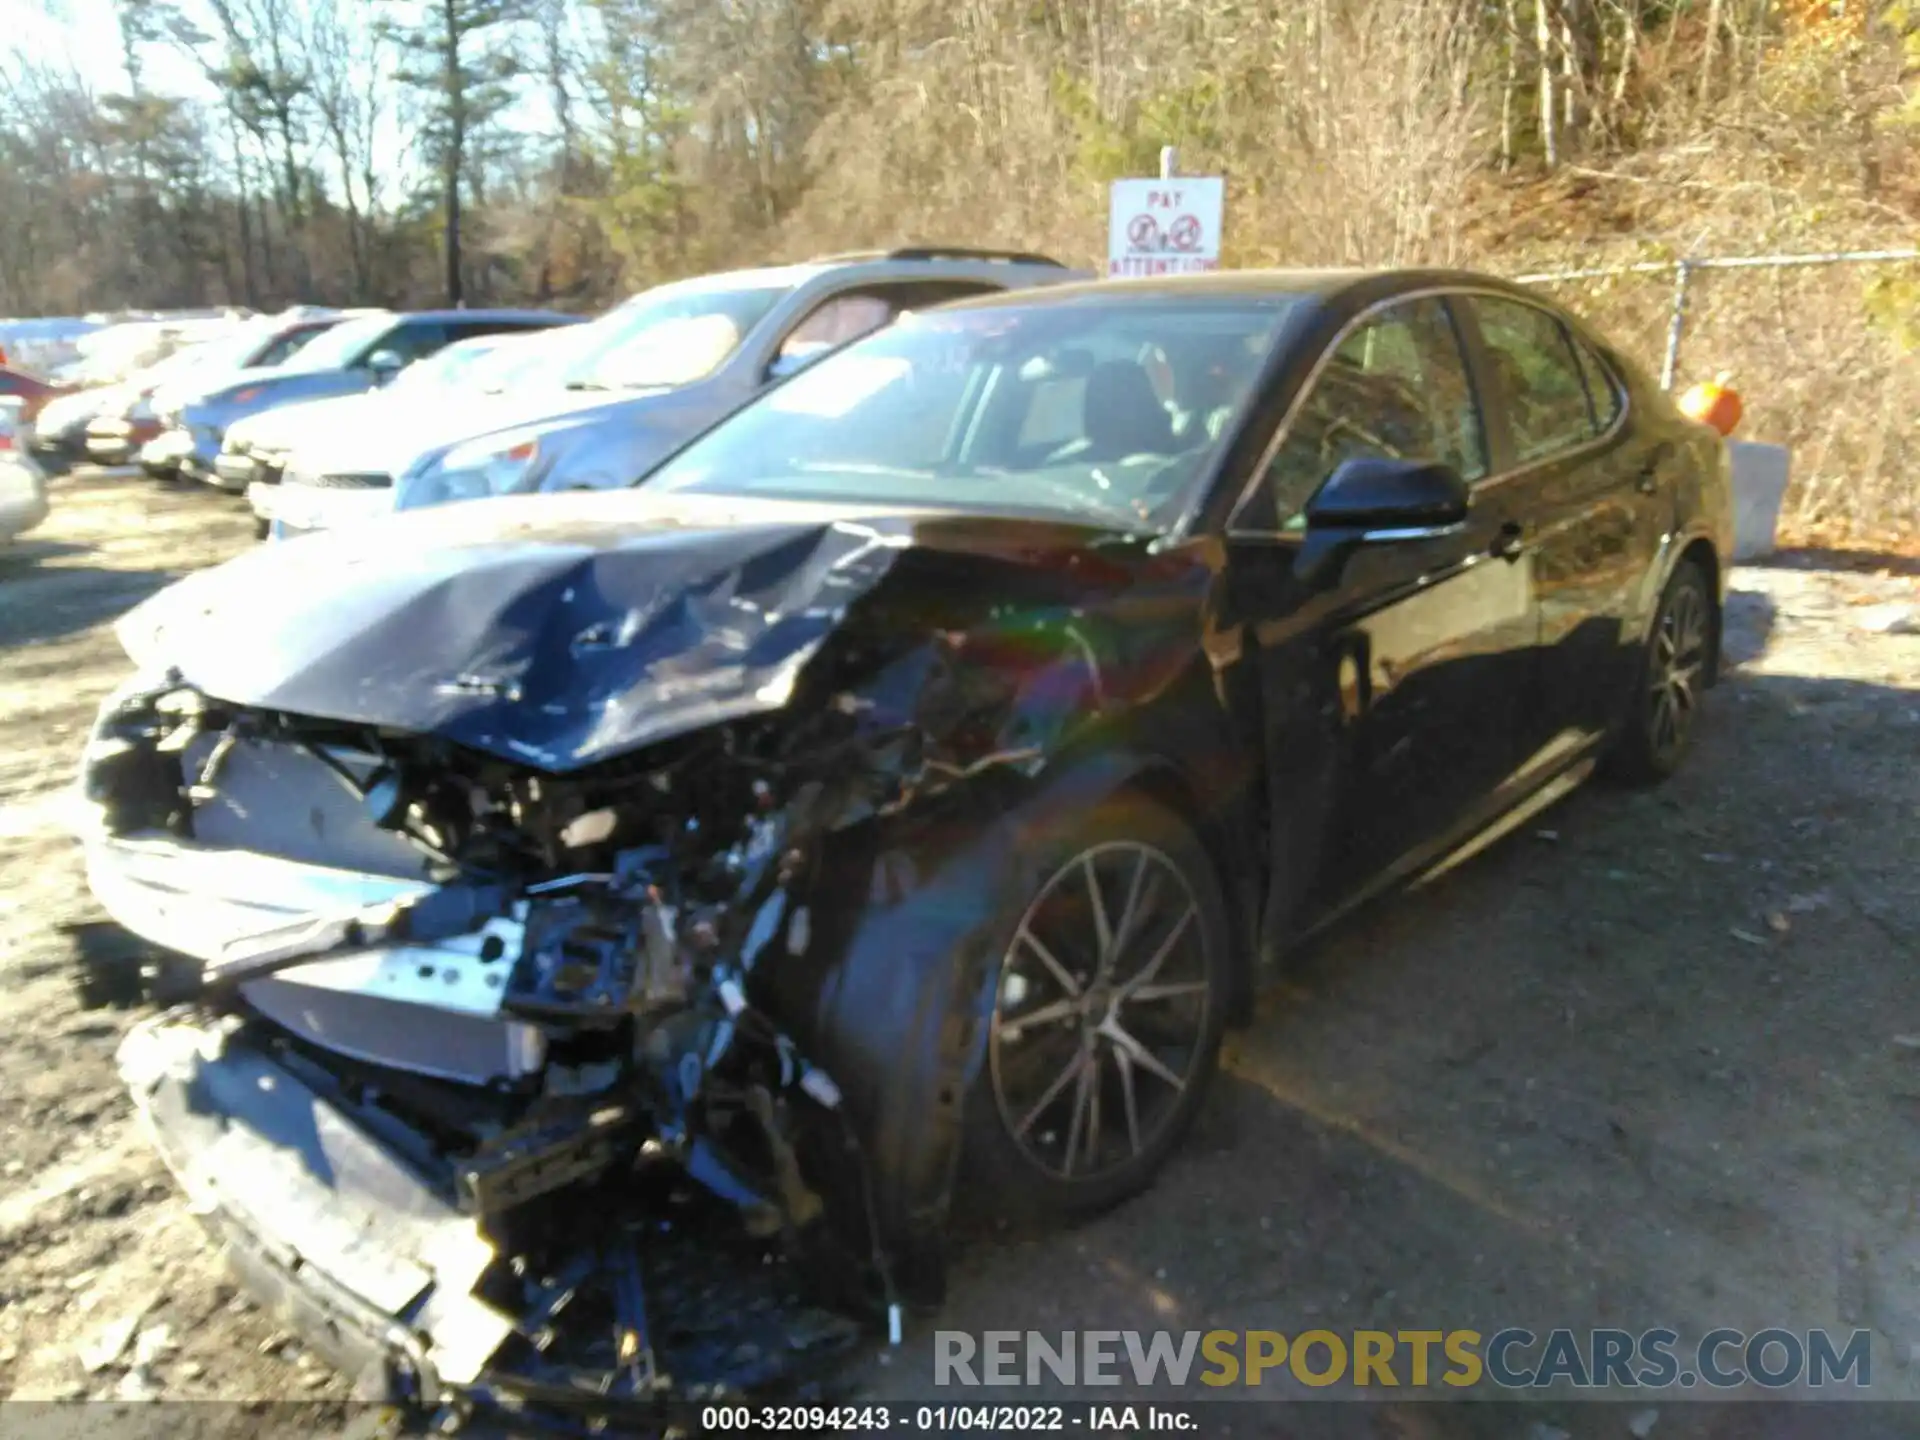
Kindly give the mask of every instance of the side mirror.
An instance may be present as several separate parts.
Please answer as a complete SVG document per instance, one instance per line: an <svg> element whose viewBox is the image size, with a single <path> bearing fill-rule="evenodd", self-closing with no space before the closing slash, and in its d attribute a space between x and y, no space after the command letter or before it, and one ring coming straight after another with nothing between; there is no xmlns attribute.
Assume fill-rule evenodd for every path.
<svg viewBox="0 0 1920 1440"><path fill-rule="evenodd" d="M769 383L783 380L806 368L825 351L825 347L787 352L777 355L769 365L767 371L767 379Z"/></svg>
<svg viewBox="0 0 1920 1440"><path fill-rule="evenodd" d="M1339 464L1306 507L1306 543L1299 556L1298 571L1309 583L1328 583L1335 578L1348 555L1361 544L1414 541L1435 538L1466 522L1470 501L1469 488L1456 471L1441 462L1358 455Z"/></svg>
<svg viewBox="0 0 1920 1440"><path fill-rule="evenodd" d="M373 372L379 384L385 384L405 367L405 362L397 352L384 349L373 353L367 360L367 368Z"/></svg>
<svg viewBox="0 0 1920 1440"><path fill-rule="evenodd" d="M1453 468L1435 461L1411 461L1360 455L1339 464L1306 507L1307 528L1391 532L1438 530L1462 523L1467 517L1470 491Z"/></svg>

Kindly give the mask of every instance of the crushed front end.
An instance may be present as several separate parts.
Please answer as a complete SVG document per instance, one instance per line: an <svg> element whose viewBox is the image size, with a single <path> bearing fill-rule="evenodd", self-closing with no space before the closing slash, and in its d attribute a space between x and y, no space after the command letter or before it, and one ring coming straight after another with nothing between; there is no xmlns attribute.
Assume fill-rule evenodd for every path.
<svg viewBox="0 0 1920 1440"><path fill-rule="evenodd" d="M158 1148L243 1275L369 1393L432 1405L486 1403L638 1423L666 1401L817 1388L865 1332L901 1318L870 1167L839 1087L765 1001L775 971L805 969L827 836L898 788L872 735L837 745L832 714L797 743L761 721L718 726L560 777L432 737L225 704L171 678L122 691L96 722L80 777L89 883L113 917L167 957L150 988L169 1008L124 1043L121 1067Z"/></svg>

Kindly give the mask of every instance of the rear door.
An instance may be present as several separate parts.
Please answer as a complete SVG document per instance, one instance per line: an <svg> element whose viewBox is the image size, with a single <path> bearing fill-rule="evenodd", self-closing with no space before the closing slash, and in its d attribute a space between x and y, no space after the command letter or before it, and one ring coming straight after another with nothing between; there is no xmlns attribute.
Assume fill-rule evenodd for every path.
<svg viewBox="0 0 1920 1440"><path fill-rule="evenodd" d="M1242 530L1233 534L1236 604L1247 609L1258 656L1276 867L1275 890L1297 928L1442 844L1506 777L1515 763L1515 717L1535 686L1531 557L1498 492L1477 493L1491 471L1485 424L1449 300L1429 294L1382 307L1352 329L1326 355L1266 463L1259 514L1279 532L1269 544ZM1449 533L1373 542L1356 551L1330 589L1306 591L1292 569L1308 501L1340 461L1361 454L1442 461L1477 488L1468 523ZM1320 862L1301 873L1296 857L1318 852Z"/></svg>
<svg viewBox="0 0 1920 1440"><path fill-rule="evenodd" d="M1469 301L1489 391L1497 401L1496 453L1504 453L1504 472L1492 482L1529 527L1535 553L1534 578L1541 621L1541 704L1525 717L1524 761L1545 770L1603 732L1632 681L1639 588L1659 549L1661 528L1654 473L1660 458L1632 442L1624 389L1601 357L1550 309L1513 297L1478 294Z"/></svg>

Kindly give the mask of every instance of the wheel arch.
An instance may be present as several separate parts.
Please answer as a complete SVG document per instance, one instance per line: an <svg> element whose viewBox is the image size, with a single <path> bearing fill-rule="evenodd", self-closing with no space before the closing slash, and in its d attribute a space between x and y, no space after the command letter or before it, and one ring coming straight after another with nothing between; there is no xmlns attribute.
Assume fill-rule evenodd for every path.
<svg viewBox="0 0 1920 1440"><path fill-rule="evenodd" d="M870 1165L876 1221L903 1293L922 1304L945 1292L944 1232L962 1145L963 1109L984 1065L997 976L1000 897L1021 884L1045 840L1090 811L1121 797L1141 797L1175 814L1194 831L1213 866L1233 924L1228 1020L1245 1011L1251 988L1250 949L1241 938L1231 825L1175 761L1148 751L1111 747L1061 756L992 819L984 797L967 814L891 822L856 845L850 834L840 851L855 862L864 899L844 900L844 926L821 918L840 932L831 955L790 971L778 1016L845 1094Z"/></svg>
<svg viewBox="0 0 1920 1440"><path fill-rule="evenodd" d="M1675 563L1674 571L1689 563L1697 564L1705 575L1712 604L1711 617L1711 632L1712 661L1707 670L1708 685L1718 684L1722 653L1723 614L1725 597L1725 575L1717 549L1706 535L1696 535L1684 542Z"/></svg>
<svg viewBox="0 0 1920 1440"><path fill-rule="evenodd" d="M1176 814L1192 829L1208 859L1227 904L1232 949L1229 958L1233 986L1228 998L1228 1024L1243 1025L1250 1019L1253 1007L1257 924L1259 914L1257 873L1249 873L1242 860L1256 850L1245 815L1204 803L1201 790L1191 778L1168 760L1144 759L1121 782L1114 793L1133 793Z"/></svg>

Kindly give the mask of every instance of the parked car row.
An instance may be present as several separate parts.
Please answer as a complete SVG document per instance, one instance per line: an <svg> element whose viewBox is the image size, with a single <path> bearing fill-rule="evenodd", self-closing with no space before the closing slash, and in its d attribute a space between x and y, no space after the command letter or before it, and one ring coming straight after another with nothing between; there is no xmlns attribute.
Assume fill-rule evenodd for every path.
<svg viewBox="0 0 1920 1440"><path fill-rule="evenodd" d="M221 443L283 472L266 507L279 531L318 530L187 578L123 618L134 675L101 709L78 786L89 881L109 912L156 947L144 983L175 1008L129 1033L120 1066L163 1156L248 1282L368 1390L424 1406L493 1404L622 1429L666 1396L724 1397L811 1380L861 1334L941 1297L945 1223L958 1188L988 1207L1055 1216L1107 1207L1147 1184L1194 1120L1227 1028L1303 942L1370 897L1441 874L1601 770L1649 783L1681 765L1716 673L1732 526L1726 448L1592 328L1525 288L1459 272L1269 272L1087 282L1042 259L918 252L851 257L664 286L551 340L527 372L412 407L405 371L377 394L232 422ZM368 374L381 322L326 336L328 366ZM289 495L391 494L351 512Z"/></svg>
<svg viewBox="0 0 1920 1440"><path fill-rule="evenodd" d="M115 383L75 389L44 404L36 422L35 450L47 467L61 471L86 458L113 465L130 461L157 431L156 398L164 405L173 389L204 384L241 366L282 364L311 338L345 318L342 312L305 311L222 324L210 335L204 321L197 330L183 331L179 322L155 323L175 339L190 333L199 337Z"/></svg>
<svg viewBox="0 0 1920 1440"><path fill-rule="evenodd" d="M574 319L537 312L438 312L362 320L271 377L235 376L223 389L192 396L168 415L151 457L249 498L263 534L286 538L396 511L497 494L615 487L811 360L908 312L949 300L1082 277L1040 256L959 250L907 249L827 257L800 265L708 276L651 289L566 335L504 354L464 375L456 368L433 368L399 404L364 403L445 345L476 335L557 327ZM460 395L492 397L486 405L459 404ZM335 396L354 396L352 404L311 403ZM426 386L446 400L429 404ZM323 353L332 368L319 379Z"/></svg>

